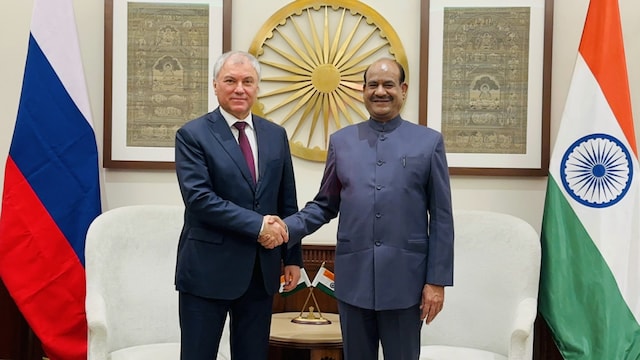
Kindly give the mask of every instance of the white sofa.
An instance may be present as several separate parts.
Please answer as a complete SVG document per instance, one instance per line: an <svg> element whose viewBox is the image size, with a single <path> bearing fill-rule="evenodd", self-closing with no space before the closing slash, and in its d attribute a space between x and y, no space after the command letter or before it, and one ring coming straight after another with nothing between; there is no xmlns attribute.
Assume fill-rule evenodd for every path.
<svg viewBox="0 0 640 360"><path fill-rule="evenodd" d="M180 344L180 332L178 320L178 296L174 286L174 273L178 240L183 221L183 206L143 205L117 208L104 213L94 220L88 231L85 248L87 293L86 302L86 311L89 329L88 360L175 360L179 358ZM229 332L227 323L220 346L217 360L230 360Z"/></svg>

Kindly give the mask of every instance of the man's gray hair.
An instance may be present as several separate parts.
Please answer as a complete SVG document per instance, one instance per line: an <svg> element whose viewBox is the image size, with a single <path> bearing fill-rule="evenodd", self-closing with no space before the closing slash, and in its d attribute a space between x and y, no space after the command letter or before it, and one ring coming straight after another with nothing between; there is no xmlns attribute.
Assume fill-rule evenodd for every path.
<svg viewBox="0 0 640 360"><path fill-rule="evenodd" d="M259 79L256 80L260 81L261 75L261 68L258 60L251 54L247 52L243 51L230 51L221 55L216 61L213 68L213 80L215 81L221 69L229 58L237 59L239 60L231 60L238 63L243 62L239 57L243 57L248 60L251 65L255 70Z"/></svg>

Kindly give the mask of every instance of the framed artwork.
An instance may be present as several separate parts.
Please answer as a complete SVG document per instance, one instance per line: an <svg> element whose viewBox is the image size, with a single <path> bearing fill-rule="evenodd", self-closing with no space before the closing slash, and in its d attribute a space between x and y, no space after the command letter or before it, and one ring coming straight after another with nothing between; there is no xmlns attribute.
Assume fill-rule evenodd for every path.
<svg viewBox="0 0 640 360"><path fill-rule="evenodd" d="M104 145L103 166L107 168L150 169L174 169L174 133L186 122L210 111L218 105L212 87L212 62L231 46L231 0L105 0L104 103Z"/></svg>
<svg viewBox="0 0 640 360"><path fill-rule="evenodd" d="M441 132L444 138L451 175L542 176L548 175L551 68L553 0L423 0L421 6L420 96L420 122Z"/></svg>

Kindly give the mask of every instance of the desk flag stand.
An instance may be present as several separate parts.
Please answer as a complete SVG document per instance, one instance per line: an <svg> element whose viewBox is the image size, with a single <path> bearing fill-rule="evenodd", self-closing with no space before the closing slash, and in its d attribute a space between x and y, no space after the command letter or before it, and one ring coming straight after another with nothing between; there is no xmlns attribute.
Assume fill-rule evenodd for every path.
<svg viewBox="0 0 640 360"><path fill-rule="evenodd" d="M331 321L323 317L322 313L315 297L313 293L313 287L309 287L309 293L307 297L300 313L297 317L290 320L294 323L303 324L324 325L327 324L331 324ZM311 297L315 306L309 306L307 314L304 317L304 310L309 302ZM318 312L317 316L314 311L316 308Z"/></svg>
<svg viewBox="0 0 640 360"><path fill-rule="evenodd" d="M323 262L310 287L308 287L309 293L303 305L299 315L291 320L294 323L303 324L322 325L331 324L331 321L327 319L323 316L314 293L314 288L320 286L324 289L326 288L329 292L325 291L331 296L333 296L333 273L326 269ZM310 299L312 299L315 306L309 306L306 315L304 314ZM314 312L317 308L317 314Z"/></svg>

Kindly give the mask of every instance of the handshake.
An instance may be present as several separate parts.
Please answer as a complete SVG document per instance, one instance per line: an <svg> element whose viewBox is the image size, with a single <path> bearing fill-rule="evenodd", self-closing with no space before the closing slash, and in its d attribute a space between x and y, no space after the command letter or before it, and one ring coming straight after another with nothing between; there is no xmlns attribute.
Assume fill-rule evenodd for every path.
<svg viewBox="0 0 640 360"><path fill-rule="evenodd" d="M258 237L258 241L265 249L272 249L283 244L288 242L288 235L287 226L280 217L273 215L266 215L263 219L263 224L262 229Z"/></svg>

